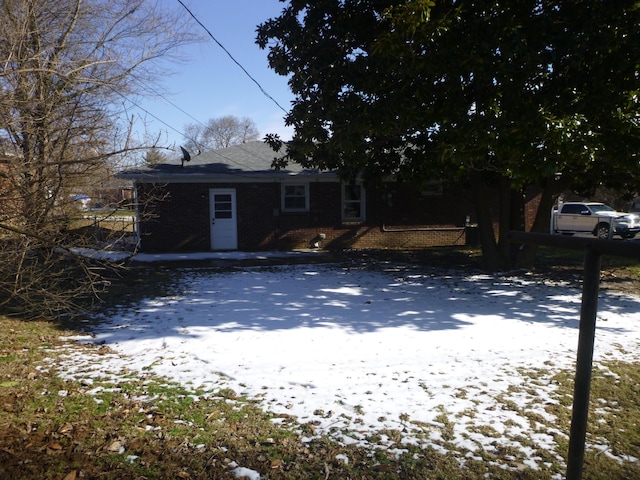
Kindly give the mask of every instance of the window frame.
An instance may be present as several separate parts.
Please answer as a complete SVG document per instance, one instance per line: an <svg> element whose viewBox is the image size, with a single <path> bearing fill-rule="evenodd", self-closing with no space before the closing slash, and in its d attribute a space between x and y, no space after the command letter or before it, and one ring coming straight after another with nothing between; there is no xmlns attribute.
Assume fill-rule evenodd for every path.
<svg viewBox="0 0 640 480"><path fill-rule="evenodd" d="M366 219L366 193L364 185L360 182L343 183L341 185L341 217L343 223L363 223ZM347 203L360 203L360 217L349 217L345 216ZM360 190L360 200L347 200L346 188L350 186L357 186Z"/></svg>
<svg viewBox="0 0 640 480"><path fill-rule="evenodd" d="M281 183L281 208L282 212L290 212L295 213L304 212L308 212L310 207L310 190L308 182L291 181ZM305 206L302 208L287 208L286 203L286 198L302 198L300 195L287 197L286 192L287 187L304 187L304 200Z"/></svg>

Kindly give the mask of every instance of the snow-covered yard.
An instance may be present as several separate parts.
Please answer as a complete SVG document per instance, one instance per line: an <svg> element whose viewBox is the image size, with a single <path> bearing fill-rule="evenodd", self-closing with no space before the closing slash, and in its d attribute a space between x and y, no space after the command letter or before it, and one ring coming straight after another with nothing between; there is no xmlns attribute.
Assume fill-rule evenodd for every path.
<svg viewBox="0 0 640 480"><path fill-rule="evenodd" d="M464 451L513 447L522 453L524 464L536 468L543 462L526 443L535 444L562 461L553 436L569 433L541 427L533 418L553 420L545 408L555 387L550 377L562 368L573 369L576 355L581 292L562 283L537 281L528 277L506 277L420 270L397 264L374 269L330 264L242 268L235 271L183 270L177 295L150 298L101 320L92 335L73 338L80 341L105 343L118 353L91 357L78 353L69 356L62 367L68 377L91 382L91 378L120 375L127 370L160 375L180 383L210 390L229 389L258 401L267 410L292 416L312 426L313 434L328 433L340 441L401 451L406 442L444 449L452 443ZM595 360L609 359L640 360L640 298L601 291Z"/></svg>

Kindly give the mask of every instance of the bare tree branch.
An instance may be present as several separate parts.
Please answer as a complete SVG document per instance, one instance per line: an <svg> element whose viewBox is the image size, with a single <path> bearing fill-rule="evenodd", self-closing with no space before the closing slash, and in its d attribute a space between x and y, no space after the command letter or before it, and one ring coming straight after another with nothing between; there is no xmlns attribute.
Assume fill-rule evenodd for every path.
<svg viewBox="0 0 640 480"><path fill-rule="evenodd" d="M118 162L142 146L132 147L128 141L132 126L117 104L126 95L138 95L157 76L158 60L171 59L180 46L195 39L186 27L186 19L179 10L162 10L159 2L144 0L5 0L0 5L0 176L0 307L6 312L30 316L70 312L99 291L103 269L99 262L74 254L77 247L100 247L76 228L83 217L72 196L107 178Z"/></svg>
<svg viewBox="0 0 640 480"><path fill-rule="evenodd" d="M214 119L210 119L204 124L187 124L184 128L186 144L187 149L194 152L218 149L259 139L259 133L255 123L252 119L246 117L240 118L230 115Z"/></svg>

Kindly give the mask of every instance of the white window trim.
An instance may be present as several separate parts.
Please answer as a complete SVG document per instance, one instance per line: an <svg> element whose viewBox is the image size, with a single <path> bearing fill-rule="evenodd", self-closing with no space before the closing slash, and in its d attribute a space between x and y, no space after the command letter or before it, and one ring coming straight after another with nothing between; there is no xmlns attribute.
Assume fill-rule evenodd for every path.
<svg viewBox="0 0 640 480"><path fill-rule="evenodd" d="M360 182L356 182L355 185L359 186L361 190L360 209L360 217L356 218L345 217L345 187L349 184L343 183L341 185L341 214L343 223L361 223L365 221L366 217L366 192L364 186Z"/></svg>
<svg viewBox="0 0 640 480"><path fill-rule="evenodd" d="M308 182L298 182L290 181L281 183L281 210L284 212L308 212L310 203L310 191ZM285 186L303 186L305 190L305 208L286 208L285 203Z"/></svg>

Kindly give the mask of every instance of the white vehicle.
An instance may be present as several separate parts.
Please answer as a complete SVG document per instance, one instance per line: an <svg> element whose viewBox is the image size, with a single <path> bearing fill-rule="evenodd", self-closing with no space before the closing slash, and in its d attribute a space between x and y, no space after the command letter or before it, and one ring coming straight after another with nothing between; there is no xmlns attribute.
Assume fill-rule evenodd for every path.
<svg viewBox="0 0 640 480"><path fill-rule="evenodd" d="M602 203L588 202L568 202L559 205L558 209L552 212L551 227L551 233L570 235L577 233L590 233L602 239L610 238L610 231L612 227L611 235L618 235L624 238L633 238L640 230L640 215L620 212Z"/></svg>

